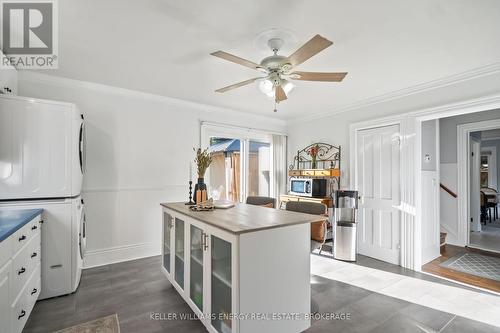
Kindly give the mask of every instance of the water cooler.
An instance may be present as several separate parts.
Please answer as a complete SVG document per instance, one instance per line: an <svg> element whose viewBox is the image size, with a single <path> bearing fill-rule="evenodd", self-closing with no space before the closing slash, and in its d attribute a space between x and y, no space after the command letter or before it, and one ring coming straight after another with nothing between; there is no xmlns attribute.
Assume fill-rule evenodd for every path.
<svg viewBox="0 0 500 333"><path fill-rule="evenodd" d="M334 231L333 254L335 259L347 261L356 261L356 239L358 198L358 192L356 191L338 190L335 194L334 227Z"/></svg>

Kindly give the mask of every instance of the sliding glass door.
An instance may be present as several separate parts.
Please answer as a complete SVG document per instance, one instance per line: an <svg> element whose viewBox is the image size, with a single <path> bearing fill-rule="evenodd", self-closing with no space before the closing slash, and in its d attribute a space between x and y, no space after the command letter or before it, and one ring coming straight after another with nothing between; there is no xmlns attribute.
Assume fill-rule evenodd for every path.
<svg viewBox="0 0 500 333"><path fill-rule="evenodd" d="M247 196L271 196L271 185L273 177L272 170L271 139L265 137L253 138L237 136L227 136L222 133L219 135L211 135L208 137L209 149L212 155L212 163L207 174L207 183L209 187L209 195L216 200L230 200L236 202L244 202Z"/></svg>
<svg viewBox="0 0 500 333"><path fill-rule="evenodd" d="M271 158L270 149L271 145L270 143L254 141L248 141L248 155L247 192L248 196L271 196Z"/></svg>

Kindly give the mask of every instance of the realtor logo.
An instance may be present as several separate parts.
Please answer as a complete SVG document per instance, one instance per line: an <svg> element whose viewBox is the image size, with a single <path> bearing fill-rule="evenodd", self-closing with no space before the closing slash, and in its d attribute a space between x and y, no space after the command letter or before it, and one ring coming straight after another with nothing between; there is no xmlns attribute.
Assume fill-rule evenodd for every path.
<svg viewBox="0 0 500 333"><path fill-rule="evenodd" d="M3 54L0 67L2 66L11 65L19 69L53 69L57 68L57 15L55 0L33 0L29 1L11 0L0 0L1 4L1 17L2 21L1 28L1 46Z"/></svg>

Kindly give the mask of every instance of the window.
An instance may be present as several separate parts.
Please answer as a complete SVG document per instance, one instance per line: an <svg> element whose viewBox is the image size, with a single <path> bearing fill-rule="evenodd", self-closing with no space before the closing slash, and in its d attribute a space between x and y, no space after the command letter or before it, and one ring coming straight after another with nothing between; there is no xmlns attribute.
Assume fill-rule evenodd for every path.
<svg viewBox="0 0 500 333"><path fill-rule="evenodd" d="M202 125L202 147L208 147L212 155L212 162L207 173L205 182L208 186L209 195L216 200L223 199L239 202L244 202L248 196L274 196L274 188L275 176L273 170L273 162L272 135L243 129L222 127L210 125Z"/></svg>

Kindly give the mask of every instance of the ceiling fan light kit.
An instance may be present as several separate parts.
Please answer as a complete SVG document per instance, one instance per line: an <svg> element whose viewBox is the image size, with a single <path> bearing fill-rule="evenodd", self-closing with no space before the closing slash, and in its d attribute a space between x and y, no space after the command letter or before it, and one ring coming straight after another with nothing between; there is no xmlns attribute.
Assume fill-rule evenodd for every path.
<svg viewBox="0 0 500 333"><path fill-rule="evenodd" d="M287 99L287 96L295 86L290 80L330 82L341 82L347 74L347 72L333 73L296 71L292 71L296 67L333 44L333 43L320 35L316 35L288 57L277 54L284 44L284 40L280 38L270 38L267 44L274 54L263 59L259 64L222 51L217 51L210 54L214 56L247 67L257 70L267 76L262 77L258 77L244 81L217 90L215 91L221 93L259 81L258 85L260 90L269 97L274 99L276 104ZM274 112L277 112L275 104Z"/></svg>

